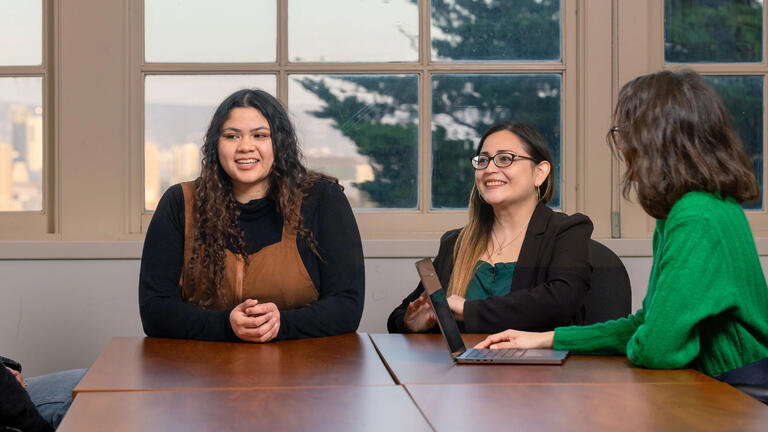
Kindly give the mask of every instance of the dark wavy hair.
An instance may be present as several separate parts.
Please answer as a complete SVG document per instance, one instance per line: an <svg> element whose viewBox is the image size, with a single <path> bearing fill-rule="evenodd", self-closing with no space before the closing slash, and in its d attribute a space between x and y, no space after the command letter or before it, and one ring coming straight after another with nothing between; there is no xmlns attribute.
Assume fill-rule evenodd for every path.
<svg viewBox="0 0 768 432"><path fill-rule="evenodd" d="M337 183L337 180L309 170L300 162L302 158L294 128L284 108L278 100L266 92L254 89L244 89L231 94L216 109L204 138L201 175L195 182L196 190L192 222L197 228L187 273L191 280L185 279L184 293L190 303L209 308L224 305L230 305L234 300L223 285L225 251L229 248L242 258L247 264L244 235L238 223L240 211L232 191L232 181L221 165L218 156L218 144L223 126L233 109L248 107L256 109L267 119L271 133L274 161L271 168L268 195L275 203L286 224L296 231L314 253L320 256L312 232L304 228L299 206L313 183L320 178L327 178Z"/></svg>
<svg viewBox="0 0 768 432"><path fill-rule="evenodd" d="M664 71L639 77L622 86L613 118L620 140L620 152L627 164L623 180L623 196L628 199L632 188L636 190L639 202L646 212L658 220L666 218L673 205L686 193L692 191L705 191L736 199L740 203L756 199L759 195L759 188L748 159L719 96L696 72L690 70Z"/></svg>

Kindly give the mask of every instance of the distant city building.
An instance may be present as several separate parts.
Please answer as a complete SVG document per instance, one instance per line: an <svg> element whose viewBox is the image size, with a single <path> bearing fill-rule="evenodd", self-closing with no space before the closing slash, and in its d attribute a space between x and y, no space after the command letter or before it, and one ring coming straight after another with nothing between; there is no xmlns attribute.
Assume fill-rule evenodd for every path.
<svg viewBox="0 0 768 432"><path fill-rule="evenodd" d="M5 211L12 210L12 163L13 154L12 146L6 143L0 143L0 211Z"/></svg>
<svg viewBox="0 0 768 432"><path fill-rule="evenodd" d="M30 182L30 178L29 171L25 163L20 161L14 161L12 167L12 182L17 186L26 184Z"/></svg>
<svg viewBox="0 0 768 432"><path fill-rule="evenodd" d="M43 136L43 125L42 108L38 106L32 111L28 105L16 104L9 105L7 121L10 143L0 143L0 211L38 211L42 209L43 192L42 187L44 151Z"/></svg>
<svg viewBox="0 0 768 432"><path fill-rule="evenodd" d="M28 169L32 172L38 172L42 171L43 167L43 119L42 115L29 115L26 124L26 151L25 160Z"/></svg>
<svg viewBox="0 0 768 432"><path fill-rule="evenodd" d="M29 116L29 111L27 107L23 105L11 105L10 109L11 131L11 144L15 153L15 159L21 161L26 161L27 157L27 120Z"/></svg>
<svg viewBox="0 0 768 432"><path fill-rule="evenodd" d="M197 144L189 142L184 144L173 147L173 173L169 184L174 184L186 181L194 180L200 173L200 163L201 157L199 147Z"/></svg>

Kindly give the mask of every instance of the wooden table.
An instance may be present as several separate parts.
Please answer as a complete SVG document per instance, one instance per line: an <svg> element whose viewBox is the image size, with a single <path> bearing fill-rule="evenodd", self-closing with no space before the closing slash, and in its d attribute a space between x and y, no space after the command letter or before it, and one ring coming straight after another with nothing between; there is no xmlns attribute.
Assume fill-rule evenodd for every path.
<svg viewBox="0 0 768 432"><path fill-rule="evenodd" d="M98 391L229 389L245 389L279 387L394 385L393 380L382 363L368 336L364 334L348 334L339 336L264 344L206 342L172 339L126 337L113 338L75 389L75 393Z"/></svg>
<svg viewBox="0 0 768 432"><path fill-rule="evenodd" d="M569 356L563 365L458 365L453 362L444 338L438 334L371 334L370 336L381 356L399 384L520 383L613 383L710 382L711 378L692 370L653 370L634 367L624 356ZM466 346L471 347L483 339L484 335L463 335Z"/></svg>
<svg viewBox="0 0 768 432"><path fill-rule="evenodd" d="M768 430L768 407L732 388L693 370L658 371L633 367L625 357L570 356L562 366L528 365L454 365L442 335L351 334L334 337L263 344L219 343L150 338L114 338L77 387L77 397L59 430L66 431L113 430L123 431L156 430L431 430L675 430ZM464 335L466 346L473 346L483 335Z"/></svg>
<svg viewBox="0 0 768 432"><path fill-rule="evenodd" d="M242 431L260 430L273 431L430 431L430 427L402 386L384 386L289 388L274 388L263 390L142 391L134 392L92 392L78 394L59 428L58 432L119 431L182 431L186 432L235 430Z"/></svg>
<svg viewBox="0 0 768 432"><path fill-rule="evenodd" d="M494 430L515 431L764 431L768 430L768 407L727 385L713 380L712 382L660 383L544 384L469 384L431 385L409 384L405 386L430 423L439 431L459 430L484 431Z"/></svg>
<svg viewBox="0 0 768 432"><path fill-rule="evenodd" d="M457 365L452 360L444 338L438 334L401 335L371 334L371 339L398 383L402 383L435 430L510 430L561 431L565 430L658 431L708 430L717 431L768 431L768 407L733 388L693 370L652 370L635 367L623 356L569 356L564 365ZM465 345L470 347L483 339L484 335L463 335Z"/></svg>

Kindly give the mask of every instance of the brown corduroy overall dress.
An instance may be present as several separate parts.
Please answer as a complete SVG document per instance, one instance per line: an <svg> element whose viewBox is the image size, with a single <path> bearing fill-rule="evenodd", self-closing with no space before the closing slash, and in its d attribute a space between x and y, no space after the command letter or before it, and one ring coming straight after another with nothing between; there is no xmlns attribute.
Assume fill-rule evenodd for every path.
<svg viewBox="0 0 768 432"><path fill-rule="evenodd" d="M247 299L255 299L262 303L274 303L280 310L298 308L309 304L317 300L318 293L303 263L296 244L296 232L284 222L282 230L281 240L277 243L269 245L254 253L247 256L247 266L242 258L228 250L225 251L225 270L222 284L230 292L229 298L234 299L234 304L226 304L222 301L216 300L211 308L220 309L232 307ZM180 282L183 288L185 279L191 280L187 274L196 232L196 226L194 222L193 207L195 196L195 182L184 182L182 186L185 205L185 222L184 265Z"/></svg>

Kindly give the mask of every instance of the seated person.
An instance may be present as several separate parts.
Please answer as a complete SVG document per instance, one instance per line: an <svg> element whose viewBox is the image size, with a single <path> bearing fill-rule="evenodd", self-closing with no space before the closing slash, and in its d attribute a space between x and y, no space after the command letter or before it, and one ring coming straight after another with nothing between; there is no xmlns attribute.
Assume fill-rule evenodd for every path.
<svg viewBox="0 0 768 432"><path fill-rule="evenodd" d="M750 388L768 390L768 290L751 231L740 203L759 198L760 190L747 157L718 95L699 75L692 71L664 71L637 78L624 86L620 92L609 136L615 154L625 160L624 194L627 199L633 187L643 209L657 220L653 240L653 261L648 290L641 309L625 318L587 326L569 326L542 333L509 330L489 337L476 347L483 348L555 348L580 353L625 354L635 365L658 369L691 368L736 386L759 398ZM762 400L768 402L768 394L763 393Z"/></svg>
<svg viewBox="0 0 768 432"><path fill-rule="evenodd" d="M86 369L80 369L70 370L24 379L20 371L2 365L0 372L0 427L15 428L14 430L31 431L52 431L57 427L63 418L72 402L72 393L75 387L86 373Z"/></svg>
<svg viewBox="0 0 768 432"><path fill-rule="evenodd" d="M336 180L308 170L302 165L296 135L286 112L275 98L261 90L241 90L228 97L216 110L202 145L202 168L200 177L195 181L172 186L161 199L148 228L141 263L139 290L139 306L145 333L150 336L207 340L259 342L334 335L356 331L362 314L364 298L364 267L361 241L351 207Z"/></svg>
<svg viewBox="0 0 768 432"><path fill-rule="evenodd" d="M434 264L461 331L473 333L488 333L511 327L533 330L549 330L557 326L582 323L584 318L583 302L590 284L591 268L588 256L588 246L592 228L590 219L581 214L568 215L552 211L546 204L553 194L554 182L552 159L544 138L532 126L525 123L500 123L490 128L480 140L475 157L471 159L475 172L475 181L469 204L469 223L464 227L443 234ZM388 331L395 333L436 331L436 319L424 293L423 286L419 285L388 317Z"/></svg>

